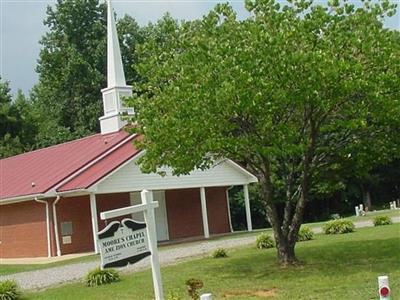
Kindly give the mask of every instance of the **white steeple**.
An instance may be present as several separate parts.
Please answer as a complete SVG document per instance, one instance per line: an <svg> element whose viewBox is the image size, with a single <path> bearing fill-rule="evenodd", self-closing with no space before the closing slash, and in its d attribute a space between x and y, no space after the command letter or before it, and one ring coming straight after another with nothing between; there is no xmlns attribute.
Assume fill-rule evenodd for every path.
<svg viewBox="0 0 400 300"><path fill-rule="evenodd" d="M108 9L107 24L107 88L101 90L103 97L104 116L100 118L101 132L103 134L119 131L122 127L126 125L126 121L122 121L121 114L133 114L133 109L124 107L123 102L123 98L132 96L132 87L126 85L120 49L113 11L111 4L111 0L107 0Z"/></svg>
<svg viewBox="0 0 400 300"><path fill-rule="evenodd" d="M107 24L107 75L108 87L121 86L125 86L126 84L123 68L121 55L117 32L115 23L113 10L111 6L111 0L106 1L108 5Z"/></svg>

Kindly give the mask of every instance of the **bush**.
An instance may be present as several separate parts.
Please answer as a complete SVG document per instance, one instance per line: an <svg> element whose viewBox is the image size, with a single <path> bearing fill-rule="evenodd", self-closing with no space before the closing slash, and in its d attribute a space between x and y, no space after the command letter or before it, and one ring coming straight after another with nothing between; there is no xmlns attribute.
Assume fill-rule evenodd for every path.
<svg viewBox="0 0 400 300"><path fill-rule="evenodd" d="M166 300L183 300L183 299L179 294L177 291L169 291L167 295L166 296Z"/></svg>
<svg viewBox="0 0 400 300"><path fill-rule="evenodd" d="M305 241L312 240L314 238L314 234L310 227L306 226L301 226L297 237L297 241Z"/></svg>
<svg viewBox="0 0 400 300"><path fill-rule="evenodd" d="M388 225L392 224L392 221L390 217L386 216L376 216L373 220L374 226Z"/></svg>
<svg viewBox="0 0 400 300"><path fill-rule="evenodd" d="M189 296L194 300L195 300L199 299L200 295L199 291L202 287L203 289L203 282L199 279L191 278L186 281L186 284L188 291Z"/></svg>
<svg viewBox="0 0 400 300"><path fill-rule="evenodd" d="M15 300L20 298L21 294L18 284L15 281L11 280L0 281L0 300Z"/></svg>
<svg viewBox="0 0 400 300"><path fill-rule="evenodd" d="M335 220L329 221L323 225L323 230L325 234L342 234L349 233L354 231L355 227L354 223L349 220L339 219Z"/></svg>
<svg viewBox="0 0 400 300"><path fill-rule="evenodd" d="M90 287L102 285L106 284L110 284L110 283L119 281L120 279L118 272L112 269L101 270L100 268L96 268L96 269L89 271L89 272L86 276L86 285Z"/></svg>
<svg viewBox="0 0 400 300"><path fill-rule="evenodd" d="M266 233L264 232L257 236L256 241L256 245L258 249L264 249L273 248L275 245L275 243L272 237Z"/></svg>
<svg viewBox="0 0 400 300"><path fill-rule="evenodd" d="M228 257L226 250L223 248L219 248L213 251L215 252L212 253L212 257L215 258L224 258Z"/></svg>

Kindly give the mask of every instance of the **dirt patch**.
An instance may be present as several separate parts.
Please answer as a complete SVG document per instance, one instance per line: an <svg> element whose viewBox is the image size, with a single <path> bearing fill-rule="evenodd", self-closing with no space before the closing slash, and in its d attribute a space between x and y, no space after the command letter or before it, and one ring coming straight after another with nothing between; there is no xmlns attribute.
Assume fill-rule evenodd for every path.
<svg viewBox="0 0 400 300"><path fill-rule="evenodd" d="M225 298L231 298L247 296L254 296L262 298L268 298L275 297L278 291L278 289L274 288L270 289L261 289L249 291L232 291L224 293L223 296Z"/></svg>

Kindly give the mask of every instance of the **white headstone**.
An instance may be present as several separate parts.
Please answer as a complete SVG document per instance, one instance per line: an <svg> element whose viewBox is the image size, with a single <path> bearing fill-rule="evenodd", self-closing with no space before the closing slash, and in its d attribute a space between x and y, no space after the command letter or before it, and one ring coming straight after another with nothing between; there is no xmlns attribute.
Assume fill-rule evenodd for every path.
<svg viewBox="0 0 400 300"><path fill-rule="evenodd" d="M210 293L205 293L206 294L203 294L200 296L200 300L212 300L212 294Z"/></svg>

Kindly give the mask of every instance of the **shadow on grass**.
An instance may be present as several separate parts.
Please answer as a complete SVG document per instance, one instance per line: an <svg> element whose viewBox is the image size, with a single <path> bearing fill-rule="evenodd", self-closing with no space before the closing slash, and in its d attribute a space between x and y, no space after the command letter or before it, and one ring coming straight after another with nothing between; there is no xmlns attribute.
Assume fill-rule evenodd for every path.
<svg viewBox="0 0 400 300"><path fill-rule="evenodd" d="M332 244L322 245L312 245L310 241L308 247L299 247L296 252L299 259L302 263L300 266L281 268L277 263L276 254L275 249L261 250L255 249L249 251L247 255L239 257L234 256L226 260L225 265L209 263L207 267L207 272L224 274L224 278L236 279L247 277L262 278L275 277L279 271L279 276L292 277L313 275L317 272L321 274L339 274L348 276L359 272L386 270L387 273L393 270L398 270L400 261L399 238L390 238L381 243L373 240L361 241L345 241Z"/></svg>

